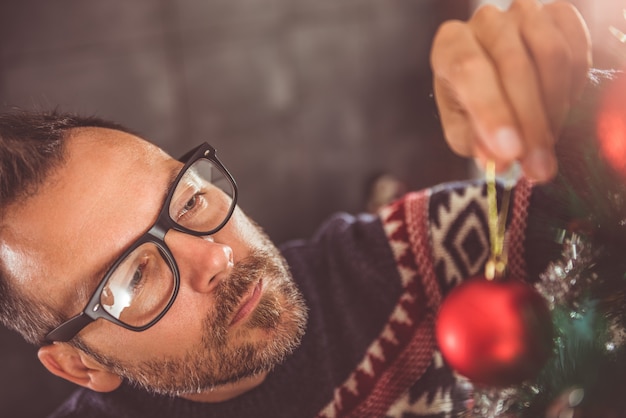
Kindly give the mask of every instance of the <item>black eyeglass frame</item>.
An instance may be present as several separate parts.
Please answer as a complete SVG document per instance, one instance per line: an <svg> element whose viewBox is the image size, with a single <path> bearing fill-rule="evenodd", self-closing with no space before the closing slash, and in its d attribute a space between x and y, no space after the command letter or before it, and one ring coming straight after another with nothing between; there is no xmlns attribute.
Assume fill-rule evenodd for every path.
<svg viewBox="0 0 626 418"><path fill-rule="evenodd" d="M184 165L173 182L160 211L157 219L149 230L132 243L117 259L109 269L100 282L82 312L59 325L45 336L45 340L50 343L57 341L66 342L70 340L85 327L96 320L102 318L132 331L143 331L153 326L166 314L176 299L180 286L180 273L175 260L165 241L165 236L171 229L198 237L212 235L222 229L231 218L237 203L238 190L235 180L216 155L216 151L209 143L204 142L187 153L179 159ZM121 321L103 309L100 302L101 294L109 278L121 263L138 247L149 242L156 245L172 271L175 283L171 297L161 313L145 325L141 326L132 326ZM214 163L230 182L233 189L231 205L223 221L216 227L208 231L200 231L191 230L176 223L171 217L169 211L172 198L177 185L190 166L203 157Z"/></svg>

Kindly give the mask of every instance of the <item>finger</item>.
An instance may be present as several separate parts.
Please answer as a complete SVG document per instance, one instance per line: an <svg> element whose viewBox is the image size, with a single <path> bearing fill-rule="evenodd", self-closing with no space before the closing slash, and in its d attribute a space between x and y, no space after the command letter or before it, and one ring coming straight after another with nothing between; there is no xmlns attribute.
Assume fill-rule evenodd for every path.
<svg viewBox="0 0 626 418"><path fill-rule="evenodd" d="M480 146L490 158L510 163L521 155L522 147L517 132L516 122L498 79L496 70L488 57L474 36L470 27L460 22L448 22L441 27L434 39L431 57L431 63L435 77L435 84L438 88L438 104L442 118L446 118L443 129L448 131L447 136L454 134L460 136L456 143L465 143L464 153ZM473 133L469 137L461 133L461 126ZM453 126L444 126L449 121L453 121ZM456 140L447 138L452 145Z"/></svg>
<svg viewBox="0 0 626 418"><path fill-rule="evenodd" d="M541 96L548 116L548 121L555 139L560 131L570 107L572 91L572 72L571 68L572 54L570 45L566 40L560 29L554 22L550 15L546 13L541 9L534 9L523 16L520 29L523 41L532 58L540 87Z"/></svg>
<svg viewBox="0 0 626 418"><path fill-rule="evenodd" d="M547 114L535 65L519 33L517 21L520 17L520 13L527 15L534 12L540 5L535 1L516 1L512 9L497 16L492 15L494 10L482 8L470 22L478 40L492 61L501 84L507 107L514 116L522 138L524 148L521 156L523 170L530 179L538 181L545 181L553 177L556 171L556 162L553 149L554 140Z"/></svg>
<svg viewBox="0 0 626 418"><path fill-rule="evenodd" d="M474 163L480 171L484 172L486 171L487 163L491 162L495 162L495 170L498 175L498 178L501 179L511 180L508 173L514 172L513 168L516 167L516 163L509 163L503 164L488 157L480 148L475 151ZM519 176L514 178L514 180L518 180ZM519 165L517 169L519 172Z"/></svg>
<svg viewBox="0 0 626 418"><path fill-rule="evenodd" d="M493 154L483 146L482 141L477 140L474 128L470 123L468 115L461 111L449 111L449 109L457 109L456 104L449 107L443 105L440 113L440 117L446 139L450 147L456 154L467 157L473 157L477 166L484 171L487 161L494 161L496 164L496 172L501 173L507 171L511 165L511 161L504 161L496 160Z"/></svg>
<svg viewBox="0 0 626 418"><path fill-rule="evenodd" d="M521 24L521 33L525 43L534 60L542 88L543 96L550 124L556 138L559 134L571 104L581 93L587 79L587 74L591 64L589 35L583 20L578 12L571 4L563 2L557 2L541 8L528 8Z"/></svg>
<svg viewBox="0 0 626 418"><path fill-rule="evenodd" d="M473 128L468 124L467 115L464 110L460 107L457 101L448 95L449 86L446 86L446 80L435 80L434 85L435 96L439 110L439 117L443 130L444 136L452 151L461 156L468 157L473 155L472 151L474 139Z"/></svg>
<svg viewBox="0 0 626 418"><path fill-rule="evenodd" d="M443 127L445 137L450 147L456 154L467 157L473 157L478 167L483 170L488 161L495 161L493 153L485 149L481 141L477 140L474 127L471 124L467 114L456 103L441 105L440 118ZM496 161L496 171L500 173L505 171L509 168L510 162L504 162ZM437 83L435 83L435 90L436 96L441 98L445 96L438 92L439 88Z"/></svg>
<svg viewBox="0 0 626 418"><path fill-rule="evenodd" d="M559 1L544 6L545 11L550 15L554 22L560 29L566 42L570 44L572 76L572 89L571 100L574 101L580 97L587 82L587 76L592 64L592 58L591 39L588 28L578 10L571 4L567 2Z"/></svg>

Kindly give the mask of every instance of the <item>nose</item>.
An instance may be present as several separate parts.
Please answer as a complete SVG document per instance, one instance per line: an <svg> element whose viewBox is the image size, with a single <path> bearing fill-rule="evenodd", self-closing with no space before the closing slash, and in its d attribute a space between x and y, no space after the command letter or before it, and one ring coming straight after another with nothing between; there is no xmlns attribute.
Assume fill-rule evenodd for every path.
<svg viewBox="0 0 626 418"><path fill-rule="evenodd" d="M232 247L216 242L210 237L197 237L173 230L171 230L166 235L165 240L173 255L178 266L181 279L181 283L188 283L194 291L205 293L213 292L218 283L230 274L234 264Z"/></svg>

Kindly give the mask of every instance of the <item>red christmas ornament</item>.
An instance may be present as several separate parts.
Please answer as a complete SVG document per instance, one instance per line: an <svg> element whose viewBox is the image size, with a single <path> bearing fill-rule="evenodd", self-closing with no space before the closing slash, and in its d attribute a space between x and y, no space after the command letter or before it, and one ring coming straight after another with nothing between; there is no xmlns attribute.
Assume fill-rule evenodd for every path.
<svg viewBox="0 0 626 418"><path fill-rule="evenodd" d="M478 384L503 387L520 383L536 375L551 354L553 332L550 312L545 301L529 284L516 280L488 280L483 277L477 277L469 280L454 288L443 302L438 315L436 327L436 335L441 352L448 363L458 372Z"/></svg>

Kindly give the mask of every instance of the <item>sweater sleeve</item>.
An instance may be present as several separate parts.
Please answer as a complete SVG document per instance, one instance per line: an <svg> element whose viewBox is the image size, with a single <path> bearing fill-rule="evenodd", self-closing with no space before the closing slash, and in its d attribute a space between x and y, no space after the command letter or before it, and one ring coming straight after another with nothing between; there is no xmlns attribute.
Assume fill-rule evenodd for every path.
<svg viewBox="0 0 626 418"><path fill-rule="evenodd" d="M454 287L466 279L481 274L490 255L488 220L487 194L484 182L475 181L443 184L433 188L409 194L382 211L383 221L400 273L405 277L417 274L426 288L432 288L428 295L429 307L436 310L442 298ZM526 242L527 216L531 193L530 183L522 179L512 191L512 199L507 218L505 245L508 256L508 276L528 280ZM502 198L502 191L498 188L498 199Z"/></svg>
<svg viewBox="0 0 626 418"><path fill-rule="evenodd" d="M455 378L439 356L434 336L434 324L440 302L450 288L467 278L480 272L489 255L486 194L484 184L468 182L444 185L409 194L382 210L380 216L400 276L402 289L396 304L379 336L371 344L361 362L347 380L335 390L335 398L319 415L325 417L400 416L405 413L417 417L438 416L458 410ZM514 274L525 277L523 241L529 193L529 186L523 182L514 190L507 236L511 251L516 253L510 260L510 266Z"/></svg>

